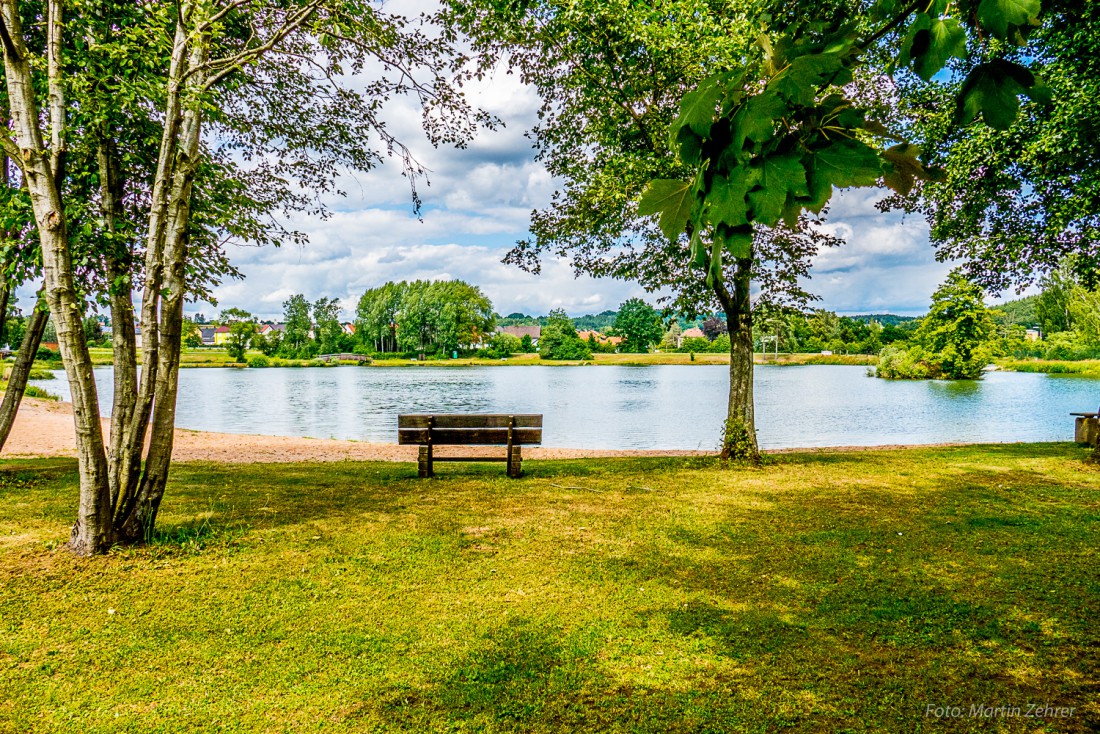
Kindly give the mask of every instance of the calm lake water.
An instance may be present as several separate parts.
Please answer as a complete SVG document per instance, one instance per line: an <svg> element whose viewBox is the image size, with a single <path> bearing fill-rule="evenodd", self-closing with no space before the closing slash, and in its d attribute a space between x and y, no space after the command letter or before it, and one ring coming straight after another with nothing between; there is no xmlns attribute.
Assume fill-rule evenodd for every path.
<svg viewBox="0 0 1100 734"><path fill-rule="evenodd" d="M728 383L726 366L627 367L363 367L181 370L177 426L197 430L396 442L396 414L408 412L536 412L545 414L544 446L621 449L714 449L725 414ZM1100 401L1100 381L1083 377L994 372L977 382L888 381L867 377L865 367L829 366L758 366L755 371L757 423L761 445L766 448L954 442L1072 441L1072 411L1094 410ZM109 411L112 389L110 368L96 370L101 404ZM34 383L68 400L68 386L61 372L56 380Z"/></svg>

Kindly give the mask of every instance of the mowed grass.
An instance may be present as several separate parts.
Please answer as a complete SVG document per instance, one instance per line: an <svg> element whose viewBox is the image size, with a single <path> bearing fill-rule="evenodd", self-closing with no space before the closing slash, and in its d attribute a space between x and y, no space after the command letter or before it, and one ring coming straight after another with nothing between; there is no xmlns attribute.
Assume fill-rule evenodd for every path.
<svg viewBox="0 0 1100 734"><path fill-rule="evenodd" d="M68 460L0 461L0 730L97 732L266 731L707 732L763 731L1096 731L1100 726L1100 473L1083 462L1087 452L1068 443L780 455L762 469L723 468L710 458L525 462L526 477L508 481L500 465L440 465L438 479L417 480L414 464L226 465L180 464L174 468L155 544L78 560L58 548L66 539L77 496L75 465ZM1021 716L941 718L926 713L929 706L1020 706ZM1073 708L1072 717L1038 719L1022 716L1031 703Z"/></svg>

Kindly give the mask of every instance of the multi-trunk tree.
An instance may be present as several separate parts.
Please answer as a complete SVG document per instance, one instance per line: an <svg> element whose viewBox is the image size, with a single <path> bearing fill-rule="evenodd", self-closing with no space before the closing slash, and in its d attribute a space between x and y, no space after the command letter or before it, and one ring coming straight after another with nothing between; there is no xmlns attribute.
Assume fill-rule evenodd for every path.
<svg viewBox="0 0 1100 734"><path fill-rule="evenodd" d="M277 223L284 212L321 211L340 170L370 170L390 152L400 159L411 179L422 172L411 155L384 127L381 102L392 95L413 94L424 105L426 130L433 142L461 142L477 122L449 81L454 57L445 39L431 38L370 4L309 0L273 3L256 0L201 0L138 4L100 0L78 2L1 0L0 39L3 43L5 88L11 127L0 139L18 169L29 195L42 255L46 293L72 394L80 473L80 501L69 547L80 555L103 552L113 544L140 541L152 533L171 462L184 301L220 273L230 272L220 249L229 240L269 241L296 238ZM82 321L87 287L75 275L76 207L98 206L102 227L93 253L102 261L102 292L109 301L114 332L114 397L109 445L105 439ZM80 201L66 194L68 164L80 158L95 161L96 197ZM138 374L134 326L142 330L142 370ZM352 84L345 76L370 68L370 74ZM135 323L132 304L135 292L140 295L140 314Z"/></svg>

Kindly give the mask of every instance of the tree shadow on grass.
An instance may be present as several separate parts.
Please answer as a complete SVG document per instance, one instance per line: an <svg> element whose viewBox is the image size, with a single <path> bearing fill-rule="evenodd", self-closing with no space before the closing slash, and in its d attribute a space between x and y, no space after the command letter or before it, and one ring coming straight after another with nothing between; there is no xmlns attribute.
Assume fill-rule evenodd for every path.
<svg viewBox="0 0 1100 734"><path fill-rule="evenodd" d="M546 462L526 462L521 479L508 478L501 463L442 464L434 478L418 479L416 463L387 462L312 464L256 464L236 465L187 463L174 468L165 497L165 510L183 517L208 516L211 523L241 523L261 527L277 527L327 519L337 520L372 515L417 512L429 520L445 521L448 514L477 512L495 502L546 490L546 480L560 479L564 483L608 480L625 487L624 477L649 477L660 471L674 472L682 460L672 459L639 460L619 459L606 461Z"/></svg>
<svg viewBox="0 0 1100 734"><path fill-rule="evenodd" d="M449 672L423 689L401 684L392 685L373 701L359 708L358 716L369 715L403 731L592 731L682 732L730 731L737 719L736 712L746 703L726 689L669 690L620 683L605 671L594 650L581 650L560 630L515 618L496 627L474 643L470 650L451 663Z"/></svg>

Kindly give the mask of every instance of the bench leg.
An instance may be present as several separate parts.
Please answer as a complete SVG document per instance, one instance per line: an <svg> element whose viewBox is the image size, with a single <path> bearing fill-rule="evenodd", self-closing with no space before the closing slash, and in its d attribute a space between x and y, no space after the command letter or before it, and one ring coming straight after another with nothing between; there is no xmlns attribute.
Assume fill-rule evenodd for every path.
<svg viewBox="0 0 1100 734"><path fill-rule="evenodd" d="M522 458L520 446L512 446L508 457L507 468L507 476L514 478L518 478L521 474L521 468Z"/></svg>
<svg viewBox="0 0 1100 734"><path fill-rule="evenodd" d="M419 447L418 470L418 476L421 478L429 478L434 476L433 463L433 446L429 445L422 445Z"/></svg>

